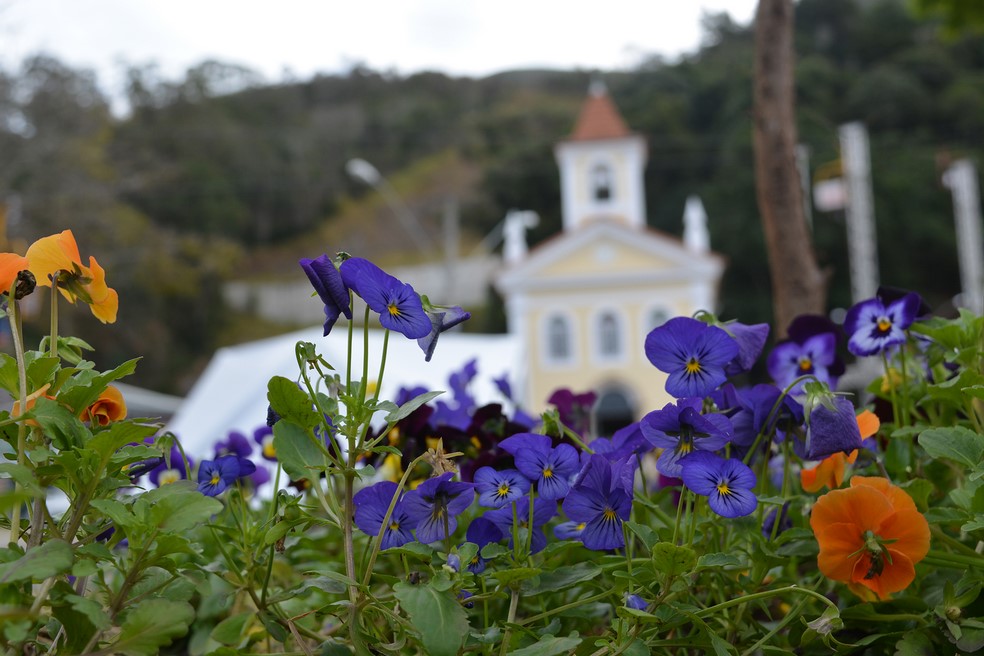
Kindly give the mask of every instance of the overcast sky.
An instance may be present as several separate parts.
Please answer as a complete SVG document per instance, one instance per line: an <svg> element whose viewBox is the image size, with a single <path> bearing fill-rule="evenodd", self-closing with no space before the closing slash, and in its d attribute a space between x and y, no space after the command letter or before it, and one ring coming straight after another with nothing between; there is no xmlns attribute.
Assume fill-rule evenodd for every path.
<svg viewBox="0 0 984 656"><path fill-rule="evenodd" d="M107 92L119 83L122 64L158 64L165 79L179 79L187 68L209 58L250 67L273 83L286 74L304 79L317 72L336 73L348 71L354 63L403 74L429 69L457 75L481 76L509 69L538 66L566 69L580 68L609 70L631 67L648 54L674 57L697 48L700 38L700 18L703 12L728 11L740 24L751 21L756 0L371 0L0 0L0 67L11 70L27 55L44 51L77 68L94 68Z"/></svg>

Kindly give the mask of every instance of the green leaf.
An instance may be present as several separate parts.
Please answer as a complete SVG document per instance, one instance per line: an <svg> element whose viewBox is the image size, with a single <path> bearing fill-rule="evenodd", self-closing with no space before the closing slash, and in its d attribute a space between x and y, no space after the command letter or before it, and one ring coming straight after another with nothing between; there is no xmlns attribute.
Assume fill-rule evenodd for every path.
<svg viewBox="0 0 984 656"><path fill-rule="evenodd" d="M238 645L242 640L245 627L251 618L255 617L256 613L252 611L246 611L224 619L215 626L210 635L212 639L222 644L233 646Z"/></svg>
<svg viewBox="0 0 984 656"><path fill-rule="evenodd" d="M313 441L309 433L309 429L303 428L293 423L278 421L273 428L274 439L273 443L278 460L292 480L309 479L316 476L323 467L325 458L322 452Z"/></svg>
<svg viewBox="0 0 984 656"><path fill-rule="evenodd" d="M39 580L67 571L71 568L74 558L71 546L63 540L53 539L39 546L30 549L22 556L16 560L0 565L0 583L5 583L18 581Z"/></svg>
<svg viewBox="0 0 984 656"><path fill-rule="evenodd" d="M651 550L659 541L659 538L656 532L649 526L635 523L627 520L624 524L628 529L643 541L647 548Z"/></svg>
<svg viewBox="0 0 984 656"><path fill-rule="evenodd" d="M10 478L22 486L25 491L32 496L37 497L43 496L44 493L34 476L34 472L28 467L12 463L4 463L0 465L0 478Z"/></svg>
<svg viewBox="0 0 984 656"><path fill-rule="evenodd" d="M150 599L139 604L127 613L117 639L108 649L111 653L124 654L128 656L151 656L159 653L161 647L186 634L190 624L194 619L194 609L188 603L171 601L163 599Z"/></svg>
<svg viewBox="0 0 984 656"><path fill-rule="evenodd" d="M114 381L130 375L135 371L138 359L131 359L110 371L99 373L88 371L80 372L67 381L59 392L58 397L60 402L67 405L78 414L95 402L110 383Z"/></svg>
<svg viewBox="0 0 984 656"><path fill-rule="evenodd" d="M543 636L538 642L523 648L508 652L513 656L554 656L571 652L583 641L576 632L567 637L555 637L551 635Z"/></svg>
<svg viewBox="0 0 984 656"><path fill-rule="evenodd" d="M530 584L530 580L523 587L523 594L532 596L545 592L559 591L573 586L578 583L596 578L601 575L602 569L597 564L590 562L581 562L574 565L560 567L541 573L538 584Z"/></svg>
<svg viewBox="0 0 984 656"><path fill-rule="evenodd" d="M433 656L456 656L470 628L466 612L450 591L440 592L428 585L411 585L407 583L399 583L394 586L395 594L402 606L409 614L414 626L420 633L422 643L427 653Z"/></svg>
<svg viewBox="0 0 984 656"><path fill-rule="evenodd" d="M273 376L268 383L268 400L272 408L283 419L304 429L312 429L320 423L320 418L314 409L312 400L295 382L280 376Z"/></svg>
<svg viewBox="0 0 984 656"><path fill-rule="evenodd" d="M40 396L28 415L33 417L60 450L67 450L73 447L81 447L88 439L91 433L77 417L65 407L58 402Z"/></svg>
<svg viewBox="0 0 984 656"><path fill-rule="evenodd" d="M720 553L704 554L699 558L696 566L696 570L707 569L711 568L715 569L719 568L724 569L744 567L745 565L738 557L732 554Z"/></svg>
<svg viewBox="0 0 984 656"><path fill-rule="evenodd" d="M948 427L931 429L923 432L919 437L919 443L931 457L948 459L968 467L975 467L979 465L984 457L984 436L961 426Z"/></svg>
<svg viewBox="0 0 984 656"><path fill-rule="evenodd" d="M909 495L913 500L920 511L925 512L928 508L929 497L934 492L934 487L932 483L925 479L915 478L900 485Z"/></svg>
<svg viewBox="0 0 984 656"><path fill-rule="evenodd" d="M156 527L164 532L180 532L205 522L222 510L223 506L217 499L201 494L193 481L182 480L144 492L134 504L134 513L148 525Z"/></svg>
<svg viewBox="0 0 984 656"><path fill-rule="evenodd" d="M402 419L407 417L420 407L436 397L444 393L443 391L433 391L421 394L415 397L401 406L395 411L390 412L386 417L387 423L391 425L396 423Z"/></svg>
<svg viewBox="0 0 984 656"><path fill-rule="evenodd" d="M662 574L669 577L687 573L693 570L697 562L696 554L691 548L684 546L677 546L665 541L654 546L652 552L653 565L657 574Z"/></svg>
<svg viewBox="0 0 984 656"><path fill-rule="evenodd" d="M537 568L520 567L498 571L494 574L500 585L506 586L515 581L520 581L531 578L540 574L541 570Z"/></svg>
<svg viewBox="0 0 984 656"><path fill-rule="evenodd" d="M0 353L0 387L8 392L12 398L18 398L20 393L19 388L19 378L17 362L13 357L6 353Z"/></svg>

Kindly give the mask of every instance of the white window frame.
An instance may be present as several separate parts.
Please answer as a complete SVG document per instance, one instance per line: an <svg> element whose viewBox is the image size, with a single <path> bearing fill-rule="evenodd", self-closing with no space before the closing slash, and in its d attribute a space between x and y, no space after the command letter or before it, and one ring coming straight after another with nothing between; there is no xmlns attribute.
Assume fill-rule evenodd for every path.
<svg viewBox="0 0 984 656"><path fill-rule="evenodd" d="M611 306L597 308L591 318L591 350L593 362L600 364L620 364L628 361L628 355L631 348L629 336L629 322L625 314L621 309ZM607 315L615 319L615 328L618 341L618 351L614 353L605 353L602 348L602 322Z"/></svg>
<svg viewBox="0 0 984 656"><path fill-rule="evenodd" d="M541 346L541 361L545 368L567 368L576 365L578 344L576 317L568 311L555 309L546 312L542 320L540 330ZM564 321L567 329L567 341L568 351L566 356L555 356L552 351L552 328L553 322L558 319Z"/></svg>

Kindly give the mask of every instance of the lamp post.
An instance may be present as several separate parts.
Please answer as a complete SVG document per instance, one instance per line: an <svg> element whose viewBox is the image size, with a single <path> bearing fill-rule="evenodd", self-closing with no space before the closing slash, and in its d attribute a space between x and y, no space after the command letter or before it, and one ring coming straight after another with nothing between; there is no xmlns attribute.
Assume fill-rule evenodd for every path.
<svg viewBox="0 0 984 656"><path fill-rule="evenodd" d="M376 167L364 159L354 158L347 162L345 168L347 173L352 177L376 189L382 196L420 252L431 258L436 254L432 243L427 238L426 232L416 217L409 209L401 197L385 177L380 173Z"/></svg>

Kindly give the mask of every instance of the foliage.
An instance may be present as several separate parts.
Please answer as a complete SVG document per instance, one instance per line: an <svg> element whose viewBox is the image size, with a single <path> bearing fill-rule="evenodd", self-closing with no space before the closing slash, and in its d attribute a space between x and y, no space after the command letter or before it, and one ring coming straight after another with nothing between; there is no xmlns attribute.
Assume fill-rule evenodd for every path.
<svg viewBox="0 0 984 656"><path fill-rule="evenodd" d="M831 390L800 351L796 365L804 375L786 384L739 388L703 373L726 359L726 377L742 372L762 351L765 327L723 322L706 313L658 327L647 337L647 354L655 366L674 372L681 363L664 346L684 341L689 395L608 437L574 422L582 394L557 394L556 408L536 420L498 406L477 407L467 388L477 372L471 363L450 379L450 399L425 390L405 390L395 402L378 397L390 333L379 354L359 351L364 338L347 325L352 356L379 369L353 377L351 362L327 363L313 343L296 344L297 377L273 377L269 382L270 424L256 433L263 457L277 458L272 497L257 495L249 438L233 433L194 471L176 438L143 420L92 411L110 383L133 372L136 361L97 373L78 339L59 336L58 325L36 351L22 349L18 287L12 280L5 297L17 355L0 357L0 386L17 400L13 410L0 413L1 466L0 520L12 535L0 554L0 648L10 652L155 654L159 653L498 654L741 653L968 653L984 648L984 504L984 317L937 318L923 313L915 295L867 300L849 313L852 351L877 349L885 369L859 401L882 420L856 418L853 403ZM340 316L364 309L358 296L394 295L384 312L410 323L439 309L406 301L407 287L361 260L325 257L304 261L326 304L351 294ZM797 470L826 464L835 458L841 473L821 480L833 490L821 495L804 491ZM142 475L153 468L179 474L141 487ZM422 360L443 327L439 320L420 343ZM59 318L57 287L71 272L52 275L52 312ZM67 498L65 509L53 505L52 488Z"/></svg>

